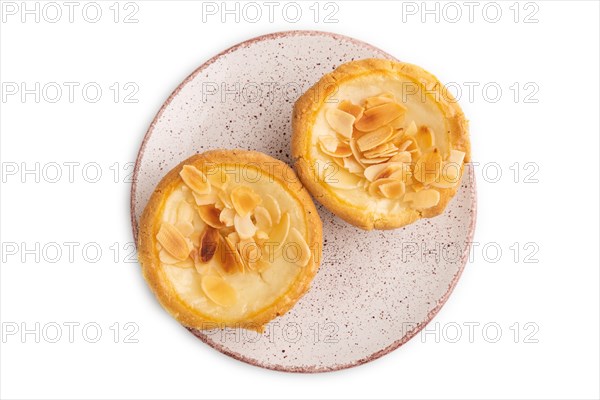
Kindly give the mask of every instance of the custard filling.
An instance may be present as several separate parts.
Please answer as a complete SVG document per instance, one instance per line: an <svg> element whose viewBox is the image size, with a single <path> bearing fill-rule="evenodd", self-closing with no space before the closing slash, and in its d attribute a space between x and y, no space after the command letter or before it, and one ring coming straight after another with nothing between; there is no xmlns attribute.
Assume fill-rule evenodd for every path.
<svg viewBox="0 0 600 400"><path fill-rule="evenodd" d="M440 200L440 189L455 187L460 181L465 152L451 147L449 136L449 128L443 112L435 98L436 94L425 91L422 86L410 79L375 75L368 75L355 78L338 86L336 91L317 112L312 130L310 156L314 162L315 173L321 184L327 186L334 195L356 207L378 214L396 213L406 208L421 210L436 206Z"/></svg>
<svg viewBox="0 0 600 400"><path fill-rule="evenodd" d="M191 165L185 165L180 173L182 180L166 197L156 238L156 246L161 268L174 291L184 303L201 314L222 321L235 320L253 315L272 305L289 291L303 267L307 265L312 254L307 242L308 229L302 205L277 179L250 165L226 165L220 164L203 171Z"/></svg>

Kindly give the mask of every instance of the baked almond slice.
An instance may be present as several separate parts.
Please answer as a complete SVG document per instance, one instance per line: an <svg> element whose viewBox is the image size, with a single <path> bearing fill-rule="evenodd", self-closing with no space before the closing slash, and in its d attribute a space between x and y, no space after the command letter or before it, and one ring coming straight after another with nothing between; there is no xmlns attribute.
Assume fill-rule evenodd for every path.
<svg viewBox="0 0 600 400"><path fill-rule="evenodd" d="M409 163L412 161L412 157L410 152L406 151L400 151L390 159L390 162L396 162Z"/></svg>
<svg viewBox="0 0 600 400"><path fill-rule="evenodd" d="M273 224L279 224L281 217L281 209L278 201L270 194L266 194L264 198L264 207L268 210L272 220Z"/></svg>
<svg viewBox="0 0 600 400"><path fill-rule="evenodd" d="M448 163L453 163L458 165L459 167L463 164L465 156L465 152L458 150L452 149L447 160Z"/></svg>
<svg viewBox="0 0 600 400"><path fill-rule="evenodd" d="M401 181L393 181L395 182L390 182L379 185L379 190L383 195L385 197L391 199L398 199L402 197L405 193L405 183Z"/></svg>
<svg viewBox="0 0 600 400"><path fill-rule="evenodd" d="M250 213L259 205L262 203L261 197L257 194L250 187L244 186L238 186L232 190L230 195L232 204L237 213L242 217L246 217Z"/></svg>
<svg viewBox="0 0 600 400"><path fill-rule="evenodd" d="M218 195L213 191L210 192L212 193L204 194L199 194L195 192L192 192L195 201L198 206L202 206L215 204L219 199Z"/></svg>
<svg viewBox="0 0 600 400"><path fill-rule="evenodd" d="M238 214L236 214L234 218L234 225L235 229L239 236L241 240L248 239L254 236L258 228L254 224L251 219L250 213L243 217Z"/></svg>
<svg viewBox="0 0 600 400"><path fill-rule="evenodd" d="M161 249L158 254L159 254L159 260L164 263L167 264L172 265L176 265L178 266L182 261L170 255L165 249Z"/></svg>
<svg viewBox="0 0 600 400"><path fill-rule="evenodd" d="M355 161L364 168L366 166L360 161L362 157L362 156L360 152L356 143L356 139L351 139L350 142L350 147Z"/></svg>
<svg viewBox="0 0 600 400"><path fill-rule="evenodd" d="M325 146L321 145L321 150L326 154L331 156L335 158L341 158L346 157L352 155L352 151L349 145L348 145L344 143L339 143L337 146L335 151L331 152L324 147Z"/></svg>
<svg viewBox="0 0 600 400"><path fill-rule="evenodd" d="M411 192L406 194L404 198L405 201L411 201L411 207L415 209L425 209L430 208L435 206L439 203L440 199L440 194L437 190L433 189L425 189L418 192Z"/></svg>
<svg viewBox="0 0 600 400"><path fill-rule="evenodd" d="M277 251L285 242L289 233L290 229L290 223L291 221L289 213L285 212L282 216L280 222L274 226L270 233L270 237L271 241L275 243L274 250Z"/></svg>
<svg viewBox="0 0 600 400"><path fill-rule="evenodd" d="M385 178L374 181L370 184L368 188L368 191L371 196L382 196L381 192L379 191L379 187L382 185L390 183L397 182L397 180L389 178Z"/></svg>
<svg viewBox="0 0 600 400"><path fill-rule="evenodd" d="M365 168L352 156L353 157L347 157L343 158L343 167L347 169L350 173L362 175L363 172Z"/></svg>
<svg viewBox="0 0 600 400"><path fill-rule="evenodd" d="M208 275L202 278L201 287L206 296L212 301L217 304L224 307L230 307L236 304L238 296L234 288L225 281L222 277L214 275Z"/></svg>
<svg viewBox="0 0 600 400"><path fill-rule="evenodd" d="M364 111L364 108L358 105L356 105L349 101L345 100L339 104L338 109L339 109L345 112L354 116L355 120L359 120L362 116Z"/></svg>
<svg viewBox="0 0 600 400"><path fill-rule="evenodd" d="M391 143L387 142L381 144L370 150L363 152L364 157L367 158L373 158L390 151L391 150L397 150L396 146L395 146Z"/></svg>
<svg viewBox="0 0 600 400"><path fill-rule="evenodd" d="M408 125L408 126L405 131L405 135L410 136L412 136L416 134L418 130L418 128L414 120Z"/></svg>
<svg viewBox="0 0 600 400"><path fill-rule="evenodd" d="M373 130L357 139L356 142L358 149L362 152L372 149L388 141L393 134L393 130L390 125L385 125Z"/></svg>
<svg viewBox="0 0 600 400"><path fill-rule="evenodd" d="M223 170L213 171L206 174L207 178L211 185L211 186L224 191L227 187L230 179L228 175Z"/></svg>
<svg viewBox="0 0 600 400"><path fill-rule="evenodd" d="M306 266L310 260L312 254L310 248L302 235L296 228L292 227L290 230L288 238L288 243L292 243L293 245L299 253L294 259L298 258L297 259L296 264L302 267Z"/></svg>
<svg viewBox="0 0 600 400"><path fill-rule="evenodd" d="M390 167L394 168L396 167L401 168L402 164L400 163L386 163L382 164L372 165L366 168L364 172L364 175L367 180L371 182L375 181L379 174L387 168Z"/></svg>
<svg viewBox="0 0 600 400"><path fill-rule="evenodd" d="M331 187L343 190L349 190L357 188L360 178L355 175L350 173L343 168L338 168L332 173L327 175L324 181Z"/></svg>
<svg viewBox="0 0 600 400"><path fill-rule="evenodd" d="M326 113L326 119L329 124L334 131L343 136L348 138L352 137L353 125L356 119L353 115L336 108L330 108Z"/></svg>
<svg viewBox="0 0 600 400"><path fill-rule="evenodd" d="M406 108L398 103L391 102L376 106L365 111L361 119L355 123L355 127L359 130L365 132L371 132L389 123L402 115L406 112Z"/></svg>
<svg viewBox="0 0 600 400"><path fill-rule="evenodd" d="M429 184L435 182L438 178L441 172L442 160L439 150L436 148L432 151L424 154L416 161L414 168L414 178L418 181L424 184Z"/></svg>
<svg viewBox="0 0 600 400"><path fill-rule="evenodd" d="M221 266L225 273L231 274L237 272L244 272L244 262L241 257L237 249L237 244L240 241L234 242L235 239L229 238L229 236L225 238L221 237L221 242L219 248L221 250L219 253L219 261L221 262Z"/></svg>
<svg viewBox="0 0 600 400"><path fill-rule="evenodd" d="M190 250L184 236L171 224L163 222L157 234L156 238L164 250L166 251L177 260L182 261L189 257Z"/></svg>
<svg viewBox="0 0 600 400"><path fill-rule="evenodd" d="M198 194L207 194L211 192L211 185L206 176L199 169L194 166L190 165L184 165L182 169L179 174L182 179L187 186L194 192Z"/></svg>
<svg viewBox="0 0 600 400"><path fill-rule="evenodd" d="M382 170L375 176L374 181L387 178L392 178L398 180L405 181L408 173L409 175L409 168L405 165L401 163L389 162L386 167Z"/></svg>
<svg viewBox="0 0 600 400"><path fill-rule="evenodd" d="M234 218L236 214L235 210L234 210L230 208L224 208L220 213L219 218L220 222L222 222L226 227L230 227L234 225Z"/></svg>
<svg viewBox="0 0 600 400"><path fill-rule="evenodd" d="M205 263L209 262L212 259L216 252L218 247L220 234L217 230L211 227L207 227L201 236L200 241L198 253L198 258L200 262Z"/></svg>
<svg viewBox="0 0 600 400"><path fill-rule="evenodd" d="M269 212L266 208L262 206L258 206L254 211L254 217L256 222L256 226L259 230L264 231L269 231L272 227L273 223Z"/></svg>
<svg viewBox="0 0 600 400"><path fill-rule="evenodd" d="M337 149L339 142L339 141L336 137L329 135L324 135L319 137L319 142L321 149L325 152L334 153Z"/></svg>
<svg viewBox="0 0 600 400"><path fill-rule="evenodd" d="M417 142L418 146L421 151L426 151L435 145L435 138L434 133L429 127L425 126L420 126L417 132L414 136Z"/></svg>
<svg viewBox="0 0 600 400"><path fill-rule="evenodd" d="M461 165L456 163L445 162L442 163L441 172L439 178L435 182L431 183L431 186L439 188L451 188L456 186L460 181L460 177Z"/></svg>
<svg viewBox="0 0 600 400"><path fill-rule="evenodd" d="M200 217L205 223L211 227L218 229L225 227L225 225L220 219L221 210L220 210L213 205L207 205L203 206L198 206L198 213Z"/></svg>
<svg viewBox="0 0 600 400"><path fill-rule="evenodd" d="M361 162L366 165L373 164L378 164L386 162L391 158L389 157L379 157L377 158L373 158L369 159L365 158L361 159Z"/></svg>

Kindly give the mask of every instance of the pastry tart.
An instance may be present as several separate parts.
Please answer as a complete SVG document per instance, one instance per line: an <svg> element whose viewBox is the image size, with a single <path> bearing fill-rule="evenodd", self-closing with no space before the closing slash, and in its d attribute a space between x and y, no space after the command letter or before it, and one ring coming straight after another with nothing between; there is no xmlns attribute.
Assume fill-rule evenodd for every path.
<svg viewBox="0 0 600 400"><path fill-rule="evenodd" d="M216 150L194 156L184 161L168 173L157 186L140 219L138 251L145 278L164 308L186 327L198 329L212 329L218 327L240 327L259 331L270 320L287 312L307 290L318 269L322 246L322 224L312 200L293 171L284 163L258 152L238 150Z"/></svg>
<svg viewBox="0 0 600 400"><path fill-rule="evenodd" d="M293 120L292 151L297 171L305 186L317 200L334 213L348 222L363 229L393 229L412 223L421 218L428 218L441 214L458 189L465 163L469 161L470 151L467 122L458 104L435 77L417 66L383 59L365 59L344 64L325 76L298 99L294 107Z"/></svg>

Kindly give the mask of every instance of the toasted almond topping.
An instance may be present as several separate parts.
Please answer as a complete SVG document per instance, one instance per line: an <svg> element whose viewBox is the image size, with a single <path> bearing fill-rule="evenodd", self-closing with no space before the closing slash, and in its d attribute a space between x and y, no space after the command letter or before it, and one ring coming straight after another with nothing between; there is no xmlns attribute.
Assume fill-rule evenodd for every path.
<svg viewBox="0 0 600 400"><path fill-rule="evenodd" d="M234 225L235 229L239 236L241 240L248 239L254 236L257 230L257 228L254 224L251 219L251 215L247 213L245 217L243 217L238 214L237 213L234 218Z"/></svg>
<svg viewBox="0 0 600 400"><path fill-rule="evenodd" d="M426 189L418 192L407 193L404 198L405 201L410 201L413 208L418 209L423 209L430 208L436 206L439 202L440 198L440 194L437 190L433 189Z"/></svg>
<svg viewBox="0 0 600 400"><path fill-rule="evenodd" d="M197 194L196 192L192 192L194 198L197 205L200 206L215 204L219 199L216 193L212 192L207 194Z"/></svg>
<svg viewBox="0 0 600 400"><path fill-rule="evenodd" d="M364 152L363 154L365 158L372 158L381 157L388 154L395 152L397 152L397 147L393 144L388 142L379 145L372 149Z"/></svg>
<svg viewBox="0 0 600 400"><path fill-rule="evenodd" d="M356 105L350 102L351 101L344 100L339 104L338 109L339 109L343 111L354 116L356 120L358 120L362 117L364 110L364 108L358 105Z"/></svg>
<svg viewBox="0 0 600 400"><path fill-rule="evenodd" d="M411 155L412 154L406 151L400 151L390 159L390 162L397 162L410 163L412 159Z"/></svg>
<svg viewBox="0 0 600 400"><path fill-rule="evenodd" d="M404 181L409 171L408 167L400 163L392 162L383 165L387 166L376 175L374 180L378 180L388 178L395 178L393 179Z"/></svg>
<svg viewBox="0 0 600 400"><path fill-rule="evenodd" d="M171 224L163 222L157 234L156 239L161 245L163 249L176 259L180 261L185 260L189 255L190 250L184 236Z"/></svg>
<svg viewBox="0 0 600 400"><path fill-rule="evenodd" d="M335 158L338 158L350 156L352 153L351 149L350 149L349 145L342 143L338 143L337 147L336 147L335 151L332 152L327 149L322 143L321 145L321 149L324 153L329 155Z"/></svg>
<svg viewBox="0 0 600 400"><path fill-rule="evenodd" d="M239 240L234 242L229 236L226 238L220 238L221 242L219 246L220 251L218 255L220 260L222 269L228 274L236 272L244 272L244 262L241 257L237 249L237 243L239 243Z"/></svg>
<svg viewBox="0 0 600 400"><path fill-rule="evenodd" d="M350 142L350 147L352 151L353 156L355 161L364 168L365 166L360 160L362 157L356 143L356 139L351 139Z"/></svg>
<svg viewBox="0 0 600 400"><path fill-rule="evenodd" d="M401 181L395 181L387 183L379 185L379 190L386 198L393 199L399 199L404 195L405 191L405 183Z"/></svg>
<svg viewBox="0 0 600 400"><path fill-rule="evenodd" d="M245 217L254 210L257 206L261 204L262 200L260 196L253 191L250 187L244 186L238 186L232 190L231 195L231 201L236 211L241 217Z"/></svg>
<svg viewBox="0 0 600 400"><path fill-rule="evenodd" d="M171 265L176 265L182 261L174 257L169 254L165 249L161 249L158 254L159 254L159 260L163 263Z"/></svg>
<svg viewBox="0 0 600 400"><path fill-rule="evenodd" d="M269 235L264 231L262 230L258 230L255 235L256 239L260 241L264 241L268 239L269 239Z"/></svg>
<svg viewBox="0 0 600 400"><path fill-rule="evenodd" d="M405 114L401 115L397 118L391 121L389 124L393 129L401 131L404 133L403 127L405 122Z"/></svg>
<svg viewBox="0 0 600 400"><path fill-rule="evenodd" d="M234 288L230 285L221 277L214 275L208 275L203 277L201 284L202 289L205 294L210 300L219 305L225 307L232 307L237 301L237 294Z"/></svg>
<svg viewBox="0 0 600 400"><path fill-rule="evenodd" d="M376 106L365 111L362 118L356 122L356 128L361 131L366 132L371 132L389 123L405 113L406 109L404 106L394 102L390 102Z"/></svg>
<svg viewBox="0 0 600 400"><path fill-rule="evenodd" d="M418 146L421 151L425 151L435 145L435 137L433 131L429 127L425 126L420 126L415 136Z"/></svg>
<svg viewBox="0 0 600 400"><path fill-rule="evenodd" d="M345 168L350 172L354 174L362 174L364 170L364 167L353 158L355 157L346 157L344 158L343 159L343 167Z"/></svg>
<svg viewBox="0 0 600 400"><path fill-rule="evenodd" d="M412 145L414 145L414 144L413 140L409 140L411 139L402 141L398 148L400 152L404 152L405 151Z"/></svg>
<svg viewBox="0 0 600 400"><path fill-rule="evenodd" d="M183 221L178 221L174 226L185 238L190 237L190 236L194 231L194 227L192 223L191 222Z"/></svg>
<svg viewBox="0 0 600 400"><path fill-rule="evenodd" d="M323 135L318 138L320 145L320 146L322 150L330 153L334 153L337 149L339 142L339 141L336 137L329 135Z"/></svg>
<svg viewBox="0 0 600 400"><path fill-rule="evenodd" d="M198 206L198 213L201 219L208 225L214 228L219 229L224 227L225 225L220 221L220 217L221 211L213 205Z"/></svg>
<svg viewBox="0 0 600 400"><path fill-rule="evenodd" d="M226 209L221 210L219 217L219 221L223 223L226 227L230 227L234 225L234 217L236 214L235 210L228 208L224 208Z"/></svg>
<svg viewBox="0 0 600 400"><path fill-rule="evenodd" d="M448 163L453 163L458 165L459 167L462 166L465 156L465 152L453 149L450 152L448 159L447 158Z"/></svg>
<svg viewBox="0 0 600 400"><path fill-rule="evenodd" d="M218 199L228 208L233 208L233 205L230 197L228 193L224 191L220 191L218 194Z"/></svg>
<svg viewBox="0 0 600 400"><path fill-rule="evenodd" d="M211 185L206 176L198 169L192 165L184 165L182 169L179 174L182 179L186 185L196 193L201 194L206 194L210 193L211 189Z"/></svg>
<svg viewBox="0 0 600 400"><path fill-rule="evenodd" d="M393 133L393 129L389 125L385 125L364 135L357 139L357 145L360 151L366 151L374 148L387 141L391 137ZM376 107L378 108L382 106Z"/></svg>
<svg viewBox="0 0 600 400"><path fill-rule="evenodd" d="M275 224L279 223L281 218L281 210L278 202L271 194L266 194L264 198L264 207L268 210L271 217L272 222Z"/></svg>
<svg viewBox="0 0 600 400"><path fill-rule="evenodd" d="M292 227L289 233L288 243L292 243L298 245L300 253L296 256L299 258L296 263L302 267L306 266L310 260L311 256L311 251L306 241L303 236L296 228Z"/></svg>
<svg viewBox="0 0 600 400"><path fill-rule="evenodd" d="M326 117L327 121L333 130L339 134L348 138L352 137L353 125L356 119L353 115L336 108L329 108L326 113Z"/></svg>
<svg viewBox="0 0 600 400"><path fill-rule="evenodd" d="M461 164L447 162L443 162L440 175L435 182L431 183L432 186L439 188L451 188L456 186L460 182L460 178Z"/></svg>
<svg viewBox="0 0 600 400"><path fill-rule="evenodd" d="M281 221L276 225L275 225L270 233L270 237L272 241L277 245L273 246L275 251L279 249L284 243L289 233L290 227L290 216L288 212L285 212L282 216Z"/></svg>
<svg viewBox="0 0 600 400"><path fill-rule="evenodd" d="M229 182L229 177L224 170L219 169L211 172L207 174L207 178L211 185L223 191L227 186Z"/></svg>
<svg viewBox="0 0 600 400"><path fill-rule="evenodd" d="M218 239L220 235L218 231L211 227L207 227L200 237L200 243L199 247L198 256L200 262L205 263L209 262L213 257L217 249L219 243Z"/></svg>
<svg viewBox="0 0 600 400"><path fill-rule="evenodd" d="M390 167L390 163L386 163L384 164L380 164L372 165L366 168L364 172L365 179L366 178L371 182L375 181L378 175L387 168ZM399 167L401 167L400 163L395 164Z"/></svg>
<svg viewBox="0 0 600 400"><path fill-rule="evenodd" d="M385 162L387 162L390 158L388 155L387 157L383 157L371 158L372 159L367 158L363 158L360 160L363 164L367 165L372 164L377 164Z"/></svg>
<svg viewBox="0 0 600 400"><path fill-rule="evenodd" d="M414 169L414 178L418 181L424 184L429 184L436 181L440 175L442 163L442 159L438 149L436 147L433 152L426 153L419 158L415 164Z"/></svg>
<svg viewBox="0 0 600 400"><path fill-rule="evenodd" d="M414 120L409 124L409 125L406 130L405 135L410 136L412 136L416 134L418 130L417 126Z"/></svg>
<svg viewBox="0 0 600 400"><path fill-rule="evenodd" d="M257 229L264 231L269 231L271 228L273 223L270 214L266 208L258 205L254 211L254 216L256 223Z"/></svg>
<svg viewBox="0 0 600 400"><path fill-rule="evenodd" d="M368 191L371 196L382 196L381 191L380 193L379 188L380 186L385 184L397 182L397 180L389 178L382 178L384 179L379 179L371 183L368 188Z"/></svg>

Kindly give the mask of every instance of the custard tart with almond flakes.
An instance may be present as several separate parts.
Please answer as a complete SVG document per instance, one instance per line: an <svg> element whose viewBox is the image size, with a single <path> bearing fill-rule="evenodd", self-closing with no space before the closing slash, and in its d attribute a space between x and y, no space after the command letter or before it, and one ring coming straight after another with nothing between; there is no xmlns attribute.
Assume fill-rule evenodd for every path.
<svg viewBox="0 0 600 400"><path fill-rule="evenodd" d="M312 200L291 168L284 163L259 152L239 150L215 150L194 156L184 161L168 173L157 186L141 217L139 235L139 257L146 280L164 308L186 327L197 329L212 329L216 327L238 327L260 331L267 322L289 311L308 289L318 269L322 248L322 223Z"/></svg>
<svg viewBox="0 0 600 400"><path fill-rule="evenodd" d="M365 59L344 64L325 76L297 100L293 114L292 154L297 172L305 186L315 198L331 211L346 221L365 230L398 228L424 218L440 215L459 188L465 162L470 161L470 146L467 121L457 102L448 91L434 76L417 66L385 59Z"/></svg>

